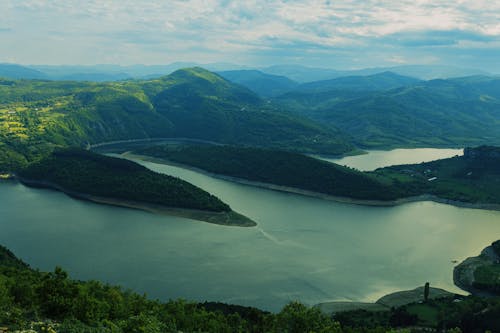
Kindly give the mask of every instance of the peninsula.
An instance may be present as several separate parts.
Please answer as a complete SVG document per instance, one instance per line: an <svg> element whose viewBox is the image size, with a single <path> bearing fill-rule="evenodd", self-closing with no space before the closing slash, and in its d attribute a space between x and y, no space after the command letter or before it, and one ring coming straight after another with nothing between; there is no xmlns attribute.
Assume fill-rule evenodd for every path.
<svg viewBox="0 0 500 333"><path fill-rule="evenodd" d="M168 214L217 224L233 226L256 226L255 222L231 210L229 206L216 197L189 183L177 178L153 172L142 166L127 160L100 155L84 150L70 148L56 151L47 157L19 171L17 177L23 184L31 186L52 188L66 193L71 196L95 202L145 210L150 212Z"/></svg>
<svg viewBox="0 0 500 333"><path fill-rule="evenodd" d="M153 157L157 162L187 166L229 180L267 188L356 204L390 206L415 201L433 201L465 207L497 210L500 209L500 199L497 194L500 190L500 148L484 146L473 148L466 148L464 155L421 164L393 166L379 169L372 172L365 172L331 163L298 153L258 148L237 146L189 145L182 146L177 145L157 145L133 150L134 154Z"/></svg>

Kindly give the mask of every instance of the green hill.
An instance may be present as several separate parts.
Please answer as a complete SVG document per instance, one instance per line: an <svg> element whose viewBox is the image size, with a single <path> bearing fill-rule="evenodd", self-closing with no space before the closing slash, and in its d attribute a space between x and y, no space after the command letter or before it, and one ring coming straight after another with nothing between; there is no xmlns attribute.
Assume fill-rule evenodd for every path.
<svg viewBox="0 0 500 333"><path fill-rule="evenodd" d="M418 83L420 80L410 77L404 76L391 72L384 72L366 76L348 76L327 80L311 82L302 84L294 89L294 91L301 92L324 92L334 90L361 91L379 91L392 89L404 86L412 85Z"/></svg>
<svg viewBox="0 0 500 333"><path fill-rule="evenodd" d="M218 72L218 74L230 81L246 87L261 96L266 97L273 97L287 92L297 87L298 83L283 76L267 74L257 70L234 70L232 71L228 71Z"/></svg>
<svg viewBox="0 0 500 333"><path fill-rule="evenodd" d="M51 150L53 146L82 145L114 140L167 137L180 137L232 143L238 142L256 146L265 146L309 152L319 152L331 154L340 154L353 150L353 147L339 131L330 129L299 116L281 114L265 103L255 94L243 87L233 84L219 76L200 68L192 68L178 71L155 80L110 82L104 83L57 81L0 80L0 172L24 165Z"/></svg>
<svg viewBox="0 0 500 333"><path fill-rule="evenodd" d="M97 202L109 203L117 205L167 213L219 224L250 226L256 224L252 221L231 211L230 207L214 196L187 182L177 178L162 174L156 173L142 166L127 160L109 157L77 149L68 149L54 152L49 156L33 164L17 173L20 180L27 185L54 188L65 192L73 196Z"/></svg>
<svg viewBox="0 0 500 333"><path fill-rule="evenodd" d="M466 78L443 80L422 81L387 91L360 91L356 93L349 89L336 89L329 91L300 91L283 95L276 101L287 106L289 110L317 121L332 125L351 135L360 146L365 147L426 146L457 146L487 144L500 144L500 134L498 130L500 123L500 78L475 76Z"/></svg>
<svg viewBox="0 0 500 333"><path fill-rule="evenodd" d="M262 183L271 184L331 195L359 199L382 200L391 200L397 198L397 194L389 187L384 185L371 176L355 170L300 154L290 152L246 147L224 146L184 146L184 147L164 145L140 149L136 151L137 153L169 160L178 163L191 166L214 173Z"/></svg>
<svg viewBox="0 0 500 333"><path fill-rule="evenodd" d="M485 146L465 149L465 155L421 164L393 166L370 172L362 172L297 153L265 149L230 146L190 146L164 145L138 149L136 153L165 159L173 162L198 168L213 173L256 182L281 186L281 189L303 193L296 189L333 196L372 201L385 201L392 204L406 202L410 200L434 200L475 207L495 209L500 207L500 148Z"/></svg>

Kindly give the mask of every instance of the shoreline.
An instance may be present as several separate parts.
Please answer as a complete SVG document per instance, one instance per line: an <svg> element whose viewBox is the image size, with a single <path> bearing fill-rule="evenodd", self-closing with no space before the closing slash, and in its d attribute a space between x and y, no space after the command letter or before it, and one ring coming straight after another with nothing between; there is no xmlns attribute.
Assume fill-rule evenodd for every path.
<svg viewBox="0 0 500 333"><path fill-rule="evenodd" d="M452 205L461 208L479 209L496 211L500 211L500 204L470 203L441 198L431 194L427 194L387 201L375 200L356 199L347 197L337 196L286 186L249 180L210 172L199 168L176 162L167 159L143 155L136 154L129 152L125 152L117 155L127 159L137 159L145 161L179 167L200 173L212 177L237 183L245 185L258 187L276 191L297 194L332 201L343 203L367 206L386 207L393 207L408 203L417 202L430 201L438 203Z"/></svg>
<svg viewBox="0 0 500 333"><path fill-rule="evenodd" d="M61 192L73 198L100 204L126 208L140 210L155 214L173 216L195 220L225 226L248 227L253 227L258 224L247 217L233 211L225 212L215 212L183 208L165 206L157 204L120 199L108 197L101 197L69 190L50 182L25 179L17 176L15 178L22 184L29 187L45 188Z"/></svg>
<svg viewBox="0 0 500 333"><path fill-rule="evenodd" d="M498 296L487 290L480 289L474 286L475 278L474 274L476 269L482 266L493 265L498 258L491 245L484 248L479 255L467 258L453 268L453 281L456 286L465 291L473 295L484 297L493 297Z"/></svg>
<svg viewBox="0 0 500 333"><path fill-rule="evenodd" d="M86 150L91 150L95 149L99 154L99 149L104 149L107 147L119 146L121 145L126 147L127 145L141 143L160 144L171 143L194 144L201 144L217 146L231 146L231 143L223 143L215 141L191 138L179 137L171 137L169 138L148 138L136 139L120 140L100 142L91 144L89 142L86 146ZM359 147L354 150L339 154L317 153L312 153L313 156L314 154L321 155L330 157L331 158L341 158L366 154L369 153ZM302 152L302 154L309 155L311 154L306 152Z"/></svg>
<svg viewBox="0 0 500 333"><path fill-rule="evenodd" d="M360 310L373 311L371 312L389 311L394 307L398 307L425 300L424 299L424 286L420 286L410 290L402 290L389 293L372 302L340 301L329 301L316 304L315 307L320 309L323 313L332 314L347 311ZM435 299L455 297L457 294L438 287L429 287L429 299Z"/></svg>

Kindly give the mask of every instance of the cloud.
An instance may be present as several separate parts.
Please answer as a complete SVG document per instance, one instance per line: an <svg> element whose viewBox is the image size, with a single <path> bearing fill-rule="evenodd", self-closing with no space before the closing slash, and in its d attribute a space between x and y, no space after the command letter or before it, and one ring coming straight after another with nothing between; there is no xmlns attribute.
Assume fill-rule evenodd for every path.
<svg viewBox="0 0 500 333"><path fill-rule="evenodd" d="M386 43L411 47L434 46L444 46L457 45L464 41L482 42L487 43L500 40L500 36L488 35L481 33L471 31L451 30L427 30L425 31L408 31L395 33L379 38L379 41Z"/></svg>
<svg viewBox="0 0 500 333"><path fill-rule="evenodd" d="M464 57L454 57L452 53L463 54L468 48L498 51L500 31L500 2L480 0L441 1L419 0L330 0L255 0L241 1L219 0L88 0L84 2L77 0L3 0L0 4L0 12L6 13L4 23L13 38L7 38L4 32L0 46L0 53L27 63L51 62L56 63L100 63L109 59L126 63L164 63L168 61L186 60L202 62L212 59L223 61L244 60L250 65L261 64L281 58L318 66L312 61L320 61L325 65L348 65L351 58L351 66L371 66L403 60L410 63L432 58L446 63L463 61ZM33 46L20 45L21 40Z"/></svg>

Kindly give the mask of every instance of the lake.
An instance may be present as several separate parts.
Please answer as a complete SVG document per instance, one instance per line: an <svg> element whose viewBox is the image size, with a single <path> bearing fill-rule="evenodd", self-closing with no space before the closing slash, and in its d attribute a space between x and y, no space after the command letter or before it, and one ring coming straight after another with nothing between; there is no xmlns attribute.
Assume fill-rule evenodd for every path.
<svg viewBox="0 0 500 333"><path fill-rule="evenodd" d="M445 149L423 148L416 148L414 149L396 149L388 151L378 150L369 151L369 154L350 156L339 158L320 158L331 162L355 168L362 171L372 171L378 168L391 165L404 164L413 164L451 157L458 155L463 155L463 149Z"/></svg>
<svg viewBox="0 0 500 333"><path fill-rule="evenodd" d="M72 199L61 193L49 190L27 188L15 182L0 182L0 242L34 267L43 270L53 270L55 265L61 265L73 278L102 280L165 300L179 297L200 301L209 300L255 306L275 311L291 300L299 300L307 304L336 300L372 301L389 292L413 288L428 281L434 286L458 292L452 281L453 260L460 260L479 253L485 246L500 237L500 212L461 208L429 202L411 203L396 207L371 207L345 204L248 186L210 177L190 170L147 162L140 162L151 169L180 177L217 195L235 210L248 216L259 224L254 228L226 227L174 217L153 215L145 212L96 204ZM361 156L369 160L370 154Z"/></svg>

